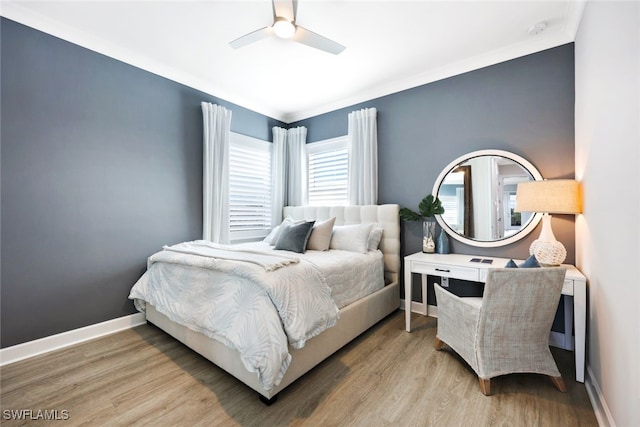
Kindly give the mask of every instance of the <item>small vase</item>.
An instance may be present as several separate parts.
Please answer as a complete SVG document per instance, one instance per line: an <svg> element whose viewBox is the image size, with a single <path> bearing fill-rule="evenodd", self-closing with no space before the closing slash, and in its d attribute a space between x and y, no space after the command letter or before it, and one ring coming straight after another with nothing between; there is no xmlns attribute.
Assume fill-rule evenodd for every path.
<svg viewBox="0 0 640 427"><path fill-rule="evenodd" d="M441 229L438 237L436 246L437 252L437 253L442 254L448 254L449 252L449 240L447 235L444 230L445 229Z"/></svg>
<svg viewBox="0 0 640 427"><path fill-rule="evenodd" d="M436 248L435 241L435 221L432 219L427 219L423 221L423 232L422 251L425 253L434 253Z"/></svg>

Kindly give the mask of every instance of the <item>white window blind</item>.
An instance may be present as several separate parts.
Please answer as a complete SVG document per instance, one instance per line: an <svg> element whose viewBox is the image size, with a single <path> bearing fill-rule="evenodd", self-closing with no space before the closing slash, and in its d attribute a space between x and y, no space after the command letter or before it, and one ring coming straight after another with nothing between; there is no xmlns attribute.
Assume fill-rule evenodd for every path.
<svg viewBox="0 0 640 427"><path fill-rule="evenodd" d="M271 228L271 206L272 200L271 193L271 143L231 132L230 140L229 161L229 198L230 240L234 243L258 239L267 235Z"/></svg>
<svg viewBox="0 0 640 427"><path fill-rule="evenodd" d="M309 204L316 206L339 205L348 205L348 156L347 137L345 136L306 145L308 150L309 198Z"/></svg>

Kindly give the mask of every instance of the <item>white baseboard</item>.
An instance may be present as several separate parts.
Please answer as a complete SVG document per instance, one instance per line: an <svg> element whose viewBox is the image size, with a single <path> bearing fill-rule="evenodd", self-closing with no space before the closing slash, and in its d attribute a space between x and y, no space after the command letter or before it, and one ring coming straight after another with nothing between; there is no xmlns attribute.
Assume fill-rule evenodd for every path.
<svg viewBox="0 0 640 427"><path fill-rule="evenodd" d="M424 303L413 301L412 300L411 308L411 312L421 314L426 316L427 314L427 305ZM400 308L401 310L405 310L405 301L404 299L400 299Z"/></svg>
<svg viewBox="0 0 640 427"><path fill-rule="evenodd" d="M555 331L551 331L549 339L549 345L566 350L574 351L572 344L571 346L572 340L572 336L567 340L564 333L557 332Z"/></svg>
<svg viewBox="0 0 640 427"><path fill-rule="evenodd" d="M593 373L589 366L587 366L586 371L585 387L593 408L599 426L604 427L614 427L616 426L615 422L602 393L598 383L595 378Z"/></svg>
<svg viewBox="0 0 640 427"><path fill-rule="evenodd" d="M136 313L130 315L69 331L27 342L9 347L0 349L0 366L2 366L32 357L38 355L70 346L76 344L137 326L146 323L145 317L143 313Z"/></svg>

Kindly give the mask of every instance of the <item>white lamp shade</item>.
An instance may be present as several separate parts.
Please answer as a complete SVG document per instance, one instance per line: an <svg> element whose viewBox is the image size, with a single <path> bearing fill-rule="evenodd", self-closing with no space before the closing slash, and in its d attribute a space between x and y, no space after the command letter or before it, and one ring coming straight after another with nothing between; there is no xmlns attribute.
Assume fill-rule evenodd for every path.
<svg viewBox="0 0 640 427"><path fill-rule="evenodd" d="M582 202L580 186L576 180L562 179L556 180L531 181L518 184L517 189L515 212L534 212L564 214L572 214L581 213L582 207Z"/></svg>

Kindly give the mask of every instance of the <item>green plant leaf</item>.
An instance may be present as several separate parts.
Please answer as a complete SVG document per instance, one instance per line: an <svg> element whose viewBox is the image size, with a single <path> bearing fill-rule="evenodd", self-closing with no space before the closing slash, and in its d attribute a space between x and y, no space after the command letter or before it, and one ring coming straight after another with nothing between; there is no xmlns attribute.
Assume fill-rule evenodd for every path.
<svg viewBox="0 0 640 427"><path fill-rule="evenodd" d="M430 194L423 198L419 204L419 213L413 211L405 207L400 209L400 218L406 221L416 221L431 217L437 214L441 215L445 212L440 199Z"/></svg>
<svg viewBox="0 0 640 427"><path fill-rule="evenodd" d="M436 197L433 204L433 212L434 216L435 214L442 215L444 212L445 211L440 200Z"/></svg>
<svg viewBox="0 0 640 427"><path fill-rule="evenodd" d="M437 214L441 214L445 212L441 202L438 197L434 197L431 193L424 198L422 200L419 205L420 213L425 217L432 217Z"/></svg>
<svg viewBox="0 0 640 427"><path fill-rule="evenodd" d="M432 210L433 200L434 202L434 197L431 193L422 199L419 204L419 210L423 217L429 217L433 216Z"/></svg>
<svg viewBox="0 0 640 427"><path fill-rule="evenodd" d="M404 207L400 209L399 214L401 219L407 221L414 221L421 220L422 216L419 214L405 207Z"/></svg>

